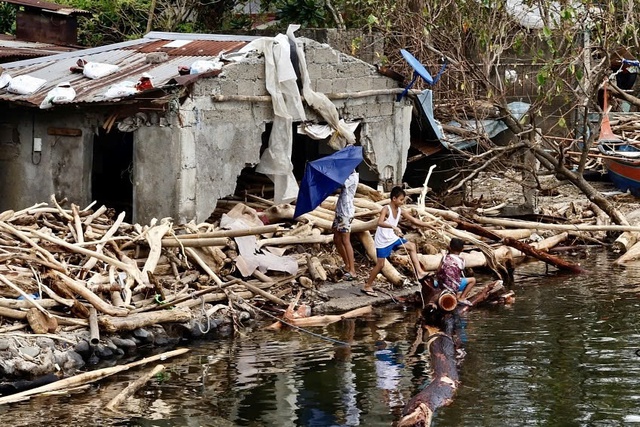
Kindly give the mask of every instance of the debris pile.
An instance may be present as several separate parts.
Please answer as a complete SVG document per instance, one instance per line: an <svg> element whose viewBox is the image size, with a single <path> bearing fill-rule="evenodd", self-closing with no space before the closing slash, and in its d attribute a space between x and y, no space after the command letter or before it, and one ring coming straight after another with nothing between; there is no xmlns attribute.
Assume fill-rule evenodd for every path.
<svg viewBox="0 0 640 427"><path fill-rule="evenodd" d="M294 207L247 194L241 201L237 197L220 201L208 221L174 226L169 219L154 220L149 225L129 224L111 209L69 206L55 199L18 211L0 212L0 342L8 338L47 337L87 358L107 358L133 351L140 344L167 345L185 335L196 336L221 328L231 331L249 318L263 312L278 318L307 317L323 311L322 306L327 297L318 286L326 282L340 282L343 278L342 261L331 244L334 195L313 211L293 219ZM435 271L440 263L442 251L451 237L462 238L474 246L474 250L463 253L467 267L486 267L503 279L507 278L513 259L525 256L534 256L559 268L577 272L580 267L544 252L569 237L593 239L592 232L573 225L565 232L560 224L512 222L466 212L464 216L451 210L440 210L424 206L424 189L411 189L406 193L419 196L422 203L406 206L432 226L422 230L404 228L407 237L418 245L423 270ZM355 251L375 262L375 248L370 231L375 229L379 212L389 201L388 196L360 183L355 199L356 213L351 227ZM415 281L410 258L400 250L386 264L382 274L392 288ZM36 360L30 368L0 363L0 376L35 373ZM69 366L78 368L77 357L71 357ZM364 297L362 307L377 301ZM366 268L359 272L362 280L368 272ZM305 309L294 310L298 301ZM41 367L37 374L45 374L47 369ZM536 241L530 245L520 240Z"/></svg>

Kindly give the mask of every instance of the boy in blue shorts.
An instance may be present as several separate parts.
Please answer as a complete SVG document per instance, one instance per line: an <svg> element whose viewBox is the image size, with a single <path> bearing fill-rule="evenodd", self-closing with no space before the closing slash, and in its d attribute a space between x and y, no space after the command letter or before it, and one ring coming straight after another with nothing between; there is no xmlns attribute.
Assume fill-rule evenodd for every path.
<svg viewBox="0 0 640 427"><path fill-rule="evenodd" d="M460 256L464 246L463 240L456 238L452 238L449 245L449 251L444 256L436 273L436 277L438 286L442 286L450 290L455 293L460 303L467 305L471 305L467 298L470 291L476 283L476 279L473 277L468 278L464 277L465 262Z"/></svg>
<svg viewBox="0 0 640 427"><path fill-rule="evenodd" d="M406 193L401 187L397 186L391 190L390 197L391 202L388 206L383 208L378 219L377 228L375 236L376 258L377 256L376 264L370 274L368 279L363 288L362 292L370 296L378 296L372 287L375 278L385 265L386 260L391 254L394 249L404 246L409 254L411 260L416 271L415 272L419 280L428 274L422 269L418 259L416 245L402 238L402 231L397 227L401 216L416 226L428 226L430 225L415 218L408 212L402 211L401 206L405 203Z"/></svg>

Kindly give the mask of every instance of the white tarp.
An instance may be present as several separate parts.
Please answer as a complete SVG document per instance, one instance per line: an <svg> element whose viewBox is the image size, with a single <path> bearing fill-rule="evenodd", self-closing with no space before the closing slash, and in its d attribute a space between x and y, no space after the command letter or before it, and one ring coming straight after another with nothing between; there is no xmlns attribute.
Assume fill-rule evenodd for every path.
<svg viewBox="0 0 640 427"><path fill-rule="evenodd" d="M298 25L289 25L287 32L287 36L291 39L295 46L299 63L299 67L302 83L302 90L304 98L308 105L321 115L337 133L330 141L329 145L336 150L343 148L347 145L352 145L356 142L354 133L342 122L341 124L336 107L327 96L322 93L311 90L311 84L308 72L304 50L296 41L294 32L301 27Z"/></svg>
<svg viewBox="0 0 640 427"><path fill-rule="evenodd" d="M269 251L263 251L258 248L256 235L234 237L237 246L239 255L235 261L238 269L244 278L251 275L257 269L266 274L267 270L285 272L292 275L296 274L299 267L295 258L288 256L279 256ZM242 206L238 205L227 214L223 214L220 223L221 228L233 230L246 229L263 224L252 221L246 213L241 212Z"/></svg>
<svg viewBox="0 0 640 427"><path fill-rule="evenodd" d="M295 47L302 84L302 93L306 102L334 129L335 133L329 142L330 146L336 150L355 143L355 136L352 129L340 120L336 107L325 95L312 90L307 68L304 50L297 43L294 34L300 25L290 25L286 35L280 34L275 37L266 37L255 40L242 48L239 52L244 54L251 51L257 51L263 54L265 59L265 70L266 88L271 96L275 116L269 140L269 145L263 154L256 168L257 172L267 175L274 183L274 203L289 203L297 197L298 187L293 171L291 160L293 141L292 125L294 121L305 121L306 117L297 81L295 69L291 61L290 40Z"/></svg>
<svg viewBox="0 0 640 427"><path fill-rule="evenodd" d="M266 89L270 93L275 116L269 140L269 145L263 154L255 171L267 175L274 183L274 203L286 203L292 201L297 197L298 187L293 171L291 159L293 139L292 124L294 119L302 121L306 120L304 109L296 81L297 77L290 56L290 47L288 38L281 34L273 38L265 37L253 41L243 48L242 51L256 50L262 53L265 59L265 69Z"/></svg>
<svg viewBox="0 0 640 427"><path fill-rule="evenodd" d="M323 140L333 135L335 131L332 127L327 124L322 125L313 123L311 124L304 123L299 125L297 129L297 133L306 135L315 140ZM359 122L351 122L347 123L342 119L340 119L341 126L344 126L349 129L353 134L359 125Z"/></svg>

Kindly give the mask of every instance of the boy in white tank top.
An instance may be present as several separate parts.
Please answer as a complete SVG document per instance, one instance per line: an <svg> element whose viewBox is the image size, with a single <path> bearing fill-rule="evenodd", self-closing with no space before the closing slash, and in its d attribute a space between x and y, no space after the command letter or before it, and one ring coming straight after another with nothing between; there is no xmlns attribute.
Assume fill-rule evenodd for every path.
<svg viewBox="0 0 640 427"><path fill-rule="evenodd" d="M418 279L422 279L427 274L422 268L418 259L416 245L402 238L402 231L397 227L401 216L413 224L419 227L424 227L430 225L415 218L409 213L400 209L404 203L406 195L405 191L401 187L397 186L391 190L390 197L391 201L390 204L382 209L378 221L375 237L376 256L377 256L376 264L370 274L368 279L363 288L362 292L370 296L378 296L372 287L375 278L385 265L386 259L389 257L393 250L401 246L405 247L415 268Z"/></svg>

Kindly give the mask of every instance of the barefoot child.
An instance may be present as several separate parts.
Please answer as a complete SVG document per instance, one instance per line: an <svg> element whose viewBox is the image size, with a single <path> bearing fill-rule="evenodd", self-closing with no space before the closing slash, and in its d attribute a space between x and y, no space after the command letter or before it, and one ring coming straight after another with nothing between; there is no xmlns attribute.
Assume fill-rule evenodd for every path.
<svg viewBox="0 0 640 427"><path fill-rule="evenodd" d="M361 292L371 296L378 296L372 287L375 278L384 266L386 260L394 249L404 246L408 252L418 278L419 279L423 278L427 273L423 270L418 260L416 246L415 244L400 237L402 234L401 230L397 226L401 216L416 226L428 226L428 224L415 218L409 213L402 210L401 207L404 203L406 195L405 191L401 187L397 186L392 189L390 195L391 203L382 209L378 220L375 238L376 255L377 257L376 264L370 274L368 279Z"/></svg>
<svg viewBox="0 0 640 427"><path fill-rule="evenodd" d="M448 253L444 255L441 263L436 273L436 277L438 284L456 293L459 302L466 305L470 305L467 298L470 291L476 283L476 279L472 277L468 278L464 277L465 261L459 256L463 249L464 243L460 238L452 238L450 242Z"/></svg>
<svg viewBox="0 0 640 427"><path fill-rule="evenodd" d="M343 186L335 208L335 218L332 224L334 242L338 251L345 264L345 270L344 279L348 281L355 280L356 275L353 249L350 240L351 224L355 215L354 199L359 180L359 174L354 170L348 177Z"/></svg>

